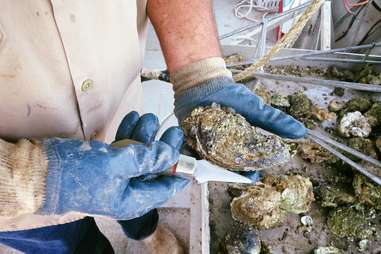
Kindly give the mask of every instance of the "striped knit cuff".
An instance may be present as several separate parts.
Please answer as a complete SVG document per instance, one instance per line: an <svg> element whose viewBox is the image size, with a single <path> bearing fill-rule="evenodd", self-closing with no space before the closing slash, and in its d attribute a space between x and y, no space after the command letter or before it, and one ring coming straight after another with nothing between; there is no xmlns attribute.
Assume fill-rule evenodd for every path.
<svg viewBox="0 0 381 254"><path fill-rule="evenodd" d="M48 164L47 157L40 143L36 141L31 141L23 139L14 144L0 139L0 216L13 217L23 214L34 213L42 206L45 198L45 186L48 169Z"/></svg>
<svg viewBox="0 0 381 254"><path fill-rule="evenodd" d="M232 78L232 74L226 67L225 61L220 57L214 57L206 59L188 65L175 72L170 75L171 80L175 93L176 94L180 94L186 90L192 87L197 86L209 80L221 77L225 77Z"/></svg>

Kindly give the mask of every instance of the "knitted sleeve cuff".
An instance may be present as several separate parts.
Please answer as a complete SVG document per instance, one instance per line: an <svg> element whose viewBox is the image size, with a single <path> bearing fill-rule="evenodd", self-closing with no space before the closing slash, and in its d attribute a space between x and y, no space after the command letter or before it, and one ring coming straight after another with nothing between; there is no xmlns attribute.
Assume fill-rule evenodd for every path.
<svg viewBox="0 0 381 254"><path fill-rule="evenodd" d="M171 73L170 78L174 88L175 94L179 94L192 87L200 85L209 80L221 77L225 77L232 78L232 74L226 67L225 61L220 57L212 57L188 65L173 73Z"/></svg>
<svg viewBox="0 0 381 254"><path fill-rule="evenodd" d="M22 139L16 143L10 143L0 139L0 216L13 217L23 214L32 213L36 212L43 204L45 196L45 186L48 169L48 160L40 142Z"/></svg>

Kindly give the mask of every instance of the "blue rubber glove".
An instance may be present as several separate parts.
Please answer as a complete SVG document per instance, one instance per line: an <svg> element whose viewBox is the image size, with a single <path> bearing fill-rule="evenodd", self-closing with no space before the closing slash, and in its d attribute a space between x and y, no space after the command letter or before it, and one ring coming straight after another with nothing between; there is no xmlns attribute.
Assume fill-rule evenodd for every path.
<svg viewBox="0 0 381 254"><path fill-rule="evenodd" d="M180 122L196 107L210 105L214 102L224 106L233 108L237 112L244 116L251 125L256 126L283 137L290 138L301 138L305 136L307 131L303 124L287 114L264 103L261 98L256 95L243 85L235 83L231 78L225 77L220 77L208 81L188 89L178 95L175 95L175 113Z"/></svg>
<svg viewBox="0 0 381 254"><path fill-rule="evenodd" d="M179 150L183 141L182 131L178 128L170 128L163 135L160 141L153 142L149 145L139 144L132 144L124 148L112 148L107 144L96 141L84 141L69 139L61 139L55 138L45 140L43 144L48 156L48 173L46 185L46 195L44 206L39 210L39 214L61 214L72 211L96 215L104 215L120 220L136 218L161 205L169 199L178 191L187 186L188 180L174 176L159 176L146 182L140 177L149 174L159 174L169 168L176 163L179 157ZM145 143L149 143L154 135L153 130L157 130L158 120L154 115L148 114L141 117L135 112L131 112L124 119L117 133L117 137L130 138Z"/></svg>

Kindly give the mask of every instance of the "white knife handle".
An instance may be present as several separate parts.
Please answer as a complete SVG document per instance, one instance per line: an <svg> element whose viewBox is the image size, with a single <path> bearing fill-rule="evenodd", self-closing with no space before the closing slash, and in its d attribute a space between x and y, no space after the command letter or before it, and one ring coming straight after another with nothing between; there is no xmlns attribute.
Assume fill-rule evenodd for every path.
<svg viewBox="0 0 381 254"><path fill-rule="evenodd" d="M196 166L196 159L190 156L183 155L181 154L179 158L179 160L176 165L175 173L177 173L187 175L194 175Z"/></svg>

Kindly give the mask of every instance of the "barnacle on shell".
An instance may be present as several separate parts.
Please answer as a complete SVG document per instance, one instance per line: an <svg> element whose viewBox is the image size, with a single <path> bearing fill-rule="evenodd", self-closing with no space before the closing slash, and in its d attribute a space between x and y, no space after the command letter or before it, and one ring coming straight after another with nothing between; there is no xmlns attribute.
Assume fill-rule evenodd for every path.
<svg viewBox="0 0 381 254"><path fill-rule="evenodd" d="M284 163L288 161L290 157L288 145L277 136L273 135L266 135L262 133L256 128L250 125L242 116L228 108L223 108L216 104L211 106L195 108L192 112L182 123L187 143L203 158L208 160L220 166L234 170L254 170L261 169Z"/></svg>

